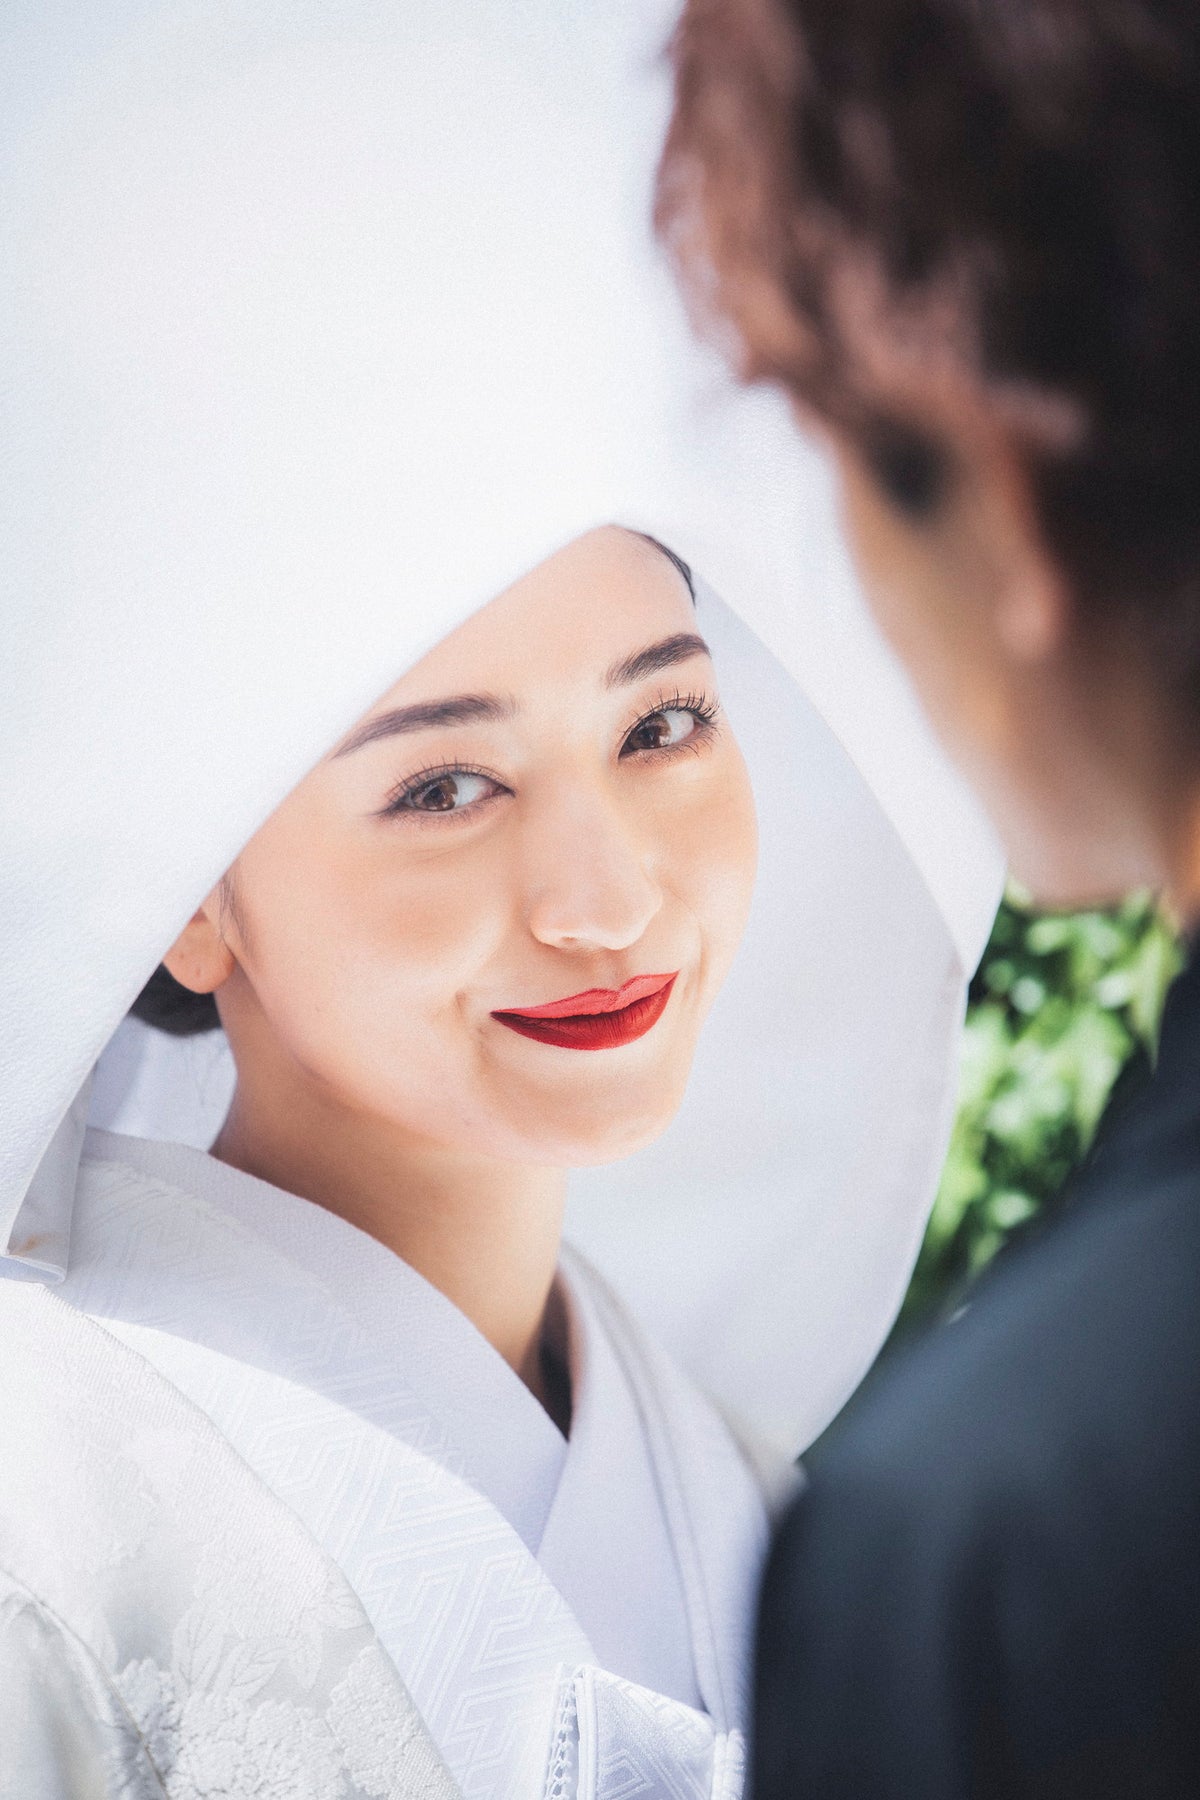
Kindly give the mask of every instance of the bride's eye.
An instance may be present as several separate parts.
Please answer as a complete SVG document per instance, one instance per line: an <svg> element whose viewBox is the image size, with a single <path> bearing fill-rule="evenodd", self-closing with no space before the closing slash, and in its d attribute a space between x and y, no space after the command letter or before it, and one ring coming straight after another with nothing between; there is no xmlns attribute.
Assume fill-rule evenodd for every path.
<svg viewBox="0 0 1200 1800"><path fill-rule="evenodd" d="M428 815L443 815L463 812L469 807L492 797L502 791L498 783L485 775L464 769L452 769L427 776L408 786L390 802L388 810L392 812L407 812Z"/></svg>
<svg viewBox="0 0 1200 1800"><path fill-rule="evenodd" d="M690 697L686 700L677 699L644 716L626 736L620 753L622 757L640 753L671 750L686 745L698 746L699 740L711 732L716 722L716 708L701 697Z"/></svg>
<svg viewBox="0 0 1200 1800"><path fill-rule="evenodd" d="M653 713L638 723L626 738L622 753L664 749L686 741L699 727L695 714L681 709L672 708Z"/></svg>

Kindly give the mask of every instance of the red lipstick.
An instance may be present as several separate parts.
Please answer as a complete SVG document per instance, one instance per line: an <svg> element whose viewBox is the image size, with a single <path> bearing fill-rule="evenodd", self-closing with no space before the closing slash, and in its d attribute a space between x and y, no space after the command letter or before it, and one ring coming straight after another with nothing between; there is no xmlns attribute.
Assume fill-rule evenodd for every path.
<svg viewBox="0 0 1200 1800"><path fill-rule="evenodd" d="M593 989L538 1006L494 1011L491 1017L521 1035L556 1046L584 1050L597 1050L627 1044L646 1034L660 1018L668 1001L679 971L666 975L643 975L632 978L617 989Z"/></svg>

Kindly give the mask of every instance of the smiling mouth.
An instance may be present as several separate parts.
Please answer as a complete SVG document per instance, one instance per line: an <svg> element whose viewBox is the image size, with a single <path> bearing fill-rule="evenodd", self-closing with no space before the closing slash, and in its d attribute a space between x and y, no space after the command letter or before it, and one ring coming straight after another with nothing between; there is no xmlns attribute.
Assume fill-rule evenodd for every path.
<svg viewBox="0 0 1200 1800"><path fill-rule="evenodd" d="M629 1044L649 1032L664 1012L679 971L666 975L635 976L618 990L595 989L532 1008L494 1011L491 1016L516 1033L553 1046L583 1050L597 1050Z"/></svg>

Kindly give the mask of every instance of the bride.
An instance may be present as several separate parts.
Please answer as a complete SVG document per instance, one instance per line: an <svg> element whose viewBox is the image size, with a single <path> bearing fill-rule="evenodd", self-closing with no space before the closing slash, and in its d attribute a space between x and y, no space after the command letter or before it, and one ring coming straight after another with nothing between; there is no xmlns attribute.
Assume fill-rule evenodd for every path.
<svg viewBox="0 0 1200 1800"><path fill-rule="evenodd" d="M3 763L0 1394L0 1793L201 1796L738 1796L756 1571L787 1462L836 1410L878 1347L901 1296L944 1146L964 970L992 882L952 900L892 789L891 817L785 668L739 619L792 575L778 493L758 479L771 421L690 407L686 355L631 240L641 53L607 8L564 27L555 8L473 8L470 34L433 8L309 7L249 22L239 7L129 4L47 25L9 148L24 272L5 353L28 492L8 526L11 670ZM974 828L918 742L899 739L956 852Z"/></svg>

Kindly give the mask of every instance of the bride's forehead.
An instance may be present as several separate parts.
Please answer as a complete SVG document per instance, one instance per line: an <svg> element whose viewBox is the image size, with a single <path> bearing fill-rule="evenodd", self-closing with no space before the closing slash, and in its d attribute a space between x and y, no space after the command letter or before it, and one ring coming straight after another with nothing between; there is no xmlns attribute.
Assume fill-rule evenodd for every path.
<svg viewBox="0 0 1200 1800"><path fill-rule="evenodd" d="M454 689L522 691L542 681L568 679L603 683L614 665L663 637L695 631L694 609L686 567L653 541L611 526L575 541L548 559L450 633L396 683L387 699Z"/></svg>

